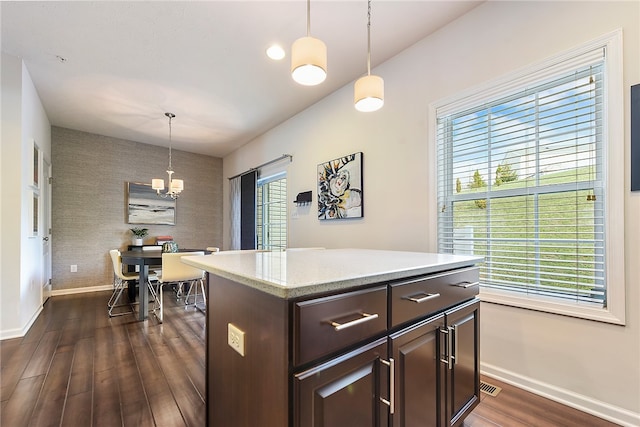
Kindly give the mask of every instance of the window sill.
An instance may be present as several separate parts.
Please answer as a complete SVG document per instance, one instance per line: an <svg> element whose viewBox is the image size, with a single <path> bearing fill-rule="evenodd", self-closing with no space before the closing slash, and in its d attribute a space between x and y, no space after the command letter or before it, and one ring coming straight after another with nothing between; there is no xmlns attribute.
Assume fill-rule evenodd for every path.
<svg viewBox="0 0 640 427"><path fill-rule="evenodd" d="M581 304L576 304L568 302L559 302L555 299L538 296L530 296L501 291L493 289L489 290L481 288L479 297L482 302L492 303L560 315L625 326L625 321L624 316L620 317L615 315L610 309Z"/></svg>

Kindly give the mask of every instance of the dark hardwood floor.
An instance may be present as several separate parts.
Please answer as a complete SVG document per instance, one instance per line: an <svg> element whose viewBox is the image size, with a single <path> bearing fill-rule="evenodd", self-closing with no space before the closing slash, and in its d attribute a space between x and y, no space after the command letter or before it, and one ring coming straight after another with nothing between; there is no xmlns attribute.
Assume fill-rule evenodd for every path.
<svg viewBox="0 0 640 427"><path fill-rule="evenodd" d="M538 427L603 427L618 426L612 423L523 390L489 377L482 377L483 381L503 389L494 397L481 393L481 402L466 419L463 424L464 427L523 427L527 426Z"/></svg>
<svg viewBox="0 0 640 427"><path fill-rule="evenodd" d="M53 297L45 304L44 310L24 338L1 341L1 426L154 426L205 426L205 316L201 312L178 305L168 290L165 296L165 322L160 325L153 315L145 322L139 322L131 315L109 318L105 309L110 292Z"/></svg>
<svg viewBox="0 0 640 427"><path fill-rule="evenodd" d="M152 315L147 322L137 322L133 315L109 318L106 313L106 303L111 293L105 292L53 297L45 304L44 310L25 337L0 341L1 388L0 425L9 427L32 426L205 426L205 315L193 309L186 310L172 298L169 289L165 295L165 322L160 325ZM612 424L488 378L487 382L504 388L496 398L482 394L481 402L464 423L465 427L569 426L612 426Z"/></svg>

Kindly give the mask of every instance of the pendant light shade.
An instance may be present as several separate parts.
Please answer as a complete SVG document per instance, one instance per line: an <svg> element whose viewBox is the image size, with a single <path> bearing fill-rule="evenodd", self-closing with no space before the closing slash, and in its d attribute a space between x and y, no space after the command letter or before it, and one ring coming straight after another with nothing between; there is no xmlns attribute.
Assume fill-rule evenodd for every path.
<svg viewBox="0 0 640 427"><path fill-rule="evenodd" d="M320 40L310 36L310 0L307 0L307 32L306 37L302 37L298 39L293 43L291 51L291 72L293 80L302 85L309 86L320 84L326 79L327 71L327 52L326 45Z"/></svg>
<svg viewBox="0 0 640 427"><path fill-rule="evenodd" d="M308 36L297 39L292 45L291 58L292 58L291 67L292 78L298 83L307 86L313 86L321 83L326 79L327 71L327 52L326 45L319 39Z"/></svg>
<svg viewBox="0 0 640 427"><path fill-rule="evenodd" d="M384 103L384 82L381 77L373 75L368 75L363 77L362 77L356 81L354 91L354 102L356 110L363 112L371 112L380 109Z"/></svg>
<svg viewBox="0 0 640 427"><path fill-rule="evenodd" d="M354 87L354 105L357 110L363 112L372 112L381 108L384 103L384 82L382 78L378 76L372 75L370 71L371 65L370 56L371 58L371 39L370 35L371 17L371 0L368 0L367 29L367 75L357 80Z"/></svg>
<svg viewBox="0 0 640 427"><path fill-rule="evenodd" d="M164 190L165 186L164 185L164 180L162 179L152 179L152 189L158 191Z"/></svg>

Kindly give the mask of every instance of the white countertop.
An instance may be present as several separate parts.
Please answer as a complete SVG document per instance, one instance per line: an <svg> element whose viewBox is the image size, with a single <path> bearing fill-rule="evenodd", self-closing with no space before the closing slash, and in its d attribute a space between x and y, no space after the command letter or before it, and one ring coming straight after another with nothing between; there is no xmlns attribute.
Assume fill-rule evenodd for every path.
<svg viewBox="0 0 640 427"><path fill-rule="evenodd" d="M337 249L302 248L283 251L223 251L209 255L182 257L183 262L214 274L257 289L281 298L291 298L420 275L473 265L482 261L482 257L445 254L359 249Z"/></svg>

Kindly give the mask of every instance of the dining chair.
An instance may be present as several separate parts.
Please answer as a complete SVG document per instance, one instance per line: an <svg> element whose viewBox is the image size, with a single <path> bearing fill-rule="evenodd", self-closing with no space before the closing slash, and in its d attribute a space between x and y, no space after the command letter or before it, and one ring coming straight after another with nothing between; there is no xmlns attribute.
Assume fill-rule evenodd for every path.
<svg viewBox="0 0 640 427"><path fill-rule="evenodd" d="M268 249L235 249L233 250L228 250L220 251L220 253L229 254L234 254L251 253L255 253L272 252L272 250Z"/></svg>
<svg viewBox="0 0 640 427"><path fill-rule="evenodd" d="M161 323L163 322L163 286L167 284L176 284L179 288L185 284L189 284L189 294L196 283L200 281L200 286L204 293L204 286L203 282L204 276L204 270L182 263L181 258L185 256L204 255L204 251L196 251L192 252L162 253L162 273L158 278L159 285L157 290L158 296L154 305L153 312ZM185 305L187 305L187 300L185 297Z"/></svg>
<svg viewBox="0 0 640 427"><path fill-rule="evenodd" d="M198 294L198 286L194 286L194 283L191 284L185 298L185 305L192 305L204 312L206 310L197 306ZM206 308L206 296L204 283L206 279L202 278L204 279L200 281L200 289L202 293L204 305ZM212 256L220 251L219 247L208 246L210 247L206 247L206 251ZM192 291L194 292L193 297L194 299L193 304L189 304L189 299L191 296Z"/></svg>
<svg viewBox="0 0 640 427"><path fill-rule="evenodd" d="M131 303L118 303L124 291L129 284L131 282L139 280L139 274L135 273L123 272L123 268L121 256L121 252L117 249L113 249L109 251L114 271L114 277L113 292L107 304L109 317L114 317L129 314L134 312L132 307L130 311L120 311L114 314L114 309L125 306L131 307ZM147 287L154 300L157 300L157 294L151 282L157 280L157 277L154 271L150 271L148 277Z"/></svg>
<svg viewBox="0 0 640 427"><path fill-rule="evenodd" d="M189 288L185 297L184 302L185 306L192 305L197 308L198 292L198 286L195 285L195 282L191 282ZM199 286L202 293L204 305L206 308L206 296L204 284L205 280L204 275L200 281ZM220 251L218 247L209 246L204 249L212 255ZM189 299L192 295L192 291L193 293L193 304L189 304ZM200 309L201 312L206 310Z"/></svg>

